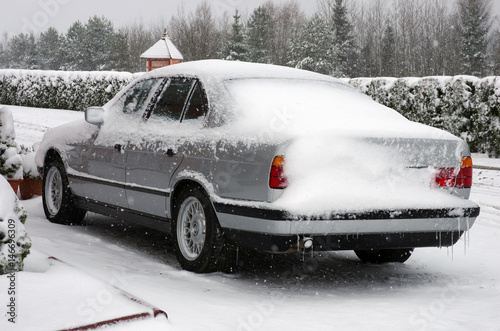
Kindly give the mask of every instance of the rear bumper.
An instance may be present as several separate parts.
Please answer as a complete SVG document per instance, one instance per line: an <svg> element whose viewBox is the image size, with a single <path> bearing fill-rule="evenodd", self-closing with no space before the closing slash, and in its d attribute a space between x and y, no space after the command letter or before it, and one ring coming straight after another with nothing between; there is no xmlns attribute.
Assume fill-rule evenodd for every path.
<svg viewBox="0 0 500 331"><path fill-rule="evenodd" d="M429 247L450 246L457 242L462 234L472 226L480 210L478 206L466 208L385 210L357 213L332 214L320 217L308 217L296 215L291 215L283 211L263 209L227 204L213 203L221 226L230 240L239 245L269 251L286 251L292 246L296 246L298 240L302 237L313 237L314 250L332 250L355 249Z"/></svg>

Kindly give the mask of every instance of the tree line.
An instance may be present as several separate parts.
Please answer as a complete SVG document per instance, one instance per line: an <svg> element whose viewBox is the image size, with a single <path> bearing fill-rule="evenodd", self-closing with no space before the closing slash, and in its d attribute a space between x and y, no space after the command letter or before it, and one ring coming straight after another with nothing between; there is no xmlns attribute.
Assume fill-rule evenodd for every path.
<svg viewBox="0 0 500 331"><path fill-rule="evenodd" d="M395 77L467 74L481 77L500 74L500 23L491 14L492 0L372 0L368 1L350 0L318 0L317 12L307 16L298 3L292 0L278 4L270 0L246 15L238 11L216 15L213 6L206 0L190 12L181 6L170 20L162 18L148 24L138 21L117 28L105 17L94 16L84 23L76 21L64 34L52 27L37 35L33 33L21 33L10 38L6 34L0 42L0 68L95 71L106 70L137 72L146 69L140 55L160 39L166 26L170 38L184 56L185 61L216 58L292 66L339 77Z"/></svg>

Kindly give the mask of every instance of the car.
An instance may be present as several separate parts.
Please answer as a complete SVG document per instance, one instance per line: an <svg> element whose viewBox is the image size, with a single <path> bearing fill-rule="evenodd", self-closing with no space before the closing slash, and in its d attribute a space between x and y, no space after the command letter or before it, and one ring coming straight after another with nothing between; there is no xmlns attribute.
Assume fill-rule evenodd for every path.
<svg viewBox="0 0 500 331"><path fill-rule="evenodd" d="M170 234L182 269L200 273L221 270L232 264L238 249L277 253L306 250L354 250L361 261L373 263L405 262L416 247L444 247L453 245L473 224L479 214L479 206L469 199L472 183L472 162L470 150L464 141L444 131L409 121L397 112L378 103L338 79L308 71L271 65L217 60L205 60L179 64L155 70L134 80L103 107L89 107L85 113L85 119L63 125L46 133L36 155L36 162L43 179L43 207L48 220L55 223L80 224L88 211L114 217Z"/></svg>

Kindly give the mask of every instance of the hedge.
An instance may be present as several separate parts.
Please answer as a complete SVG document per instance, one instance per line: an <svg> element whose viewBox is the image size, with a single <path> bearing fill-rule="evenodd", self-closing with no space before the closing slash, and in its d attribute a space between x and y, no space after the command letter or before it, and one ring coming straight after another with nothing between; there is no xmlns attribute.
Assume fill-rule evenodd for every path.
<svg viewBox="0 0 500 331"><path fill-rule="evenodd" d="M0 104L42 108L65 109L83 111L90 106L101 106L111 99L115 94L138 75L124 72L77 72L26 70L18 70L6 69L0 71Z"/></svg>
<svg viewBox="0 0 500 331"><path fill-rule="evenodd" d="M473 152L487 153L496 157L500 156L500 77L488 77L481 79L469 76L409 78L357 78L344 80L370 96L376 101L392 108L411 120L443 129L465 139L469 144ZM82 111L91 106L101 106L109 100L122 88L140 74L134 74L122 72L84 72L38 71L5 69L0 71L0 104L45 108L68 109Z"/></svg>

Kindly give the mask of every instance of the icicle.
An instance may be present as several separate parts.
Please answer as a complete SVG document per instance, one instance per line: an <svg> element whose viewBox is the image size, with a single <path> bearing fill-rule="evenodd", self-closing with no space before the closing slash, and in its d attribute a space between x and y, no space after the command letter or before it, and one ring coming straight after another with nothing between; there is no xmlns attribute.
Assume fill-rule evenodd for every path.
<svg viewBox="0 0 500 331"><path fill-rule="evenodd" d="M464 255L466 255L468 245L470 244L469 230L470 230L469 218L467 216L466 221L466 229L464 235Z"/></svg>
<svg viewBox="0 0 500 331"><path fill-rule="evenodd" d="M451 258L453 262L454 259L454 245L451 245ZM454 232L451 232L451 241L453 244L454 238Z"/></svg>
<svg viewBox="0 0 500 331"><path fill-rule="evenodd" d="M469 218L467 218L469 217L465 218L465 221L467 225L466 224L467 228L467 245L470 245L470 227Z"/></svg>

